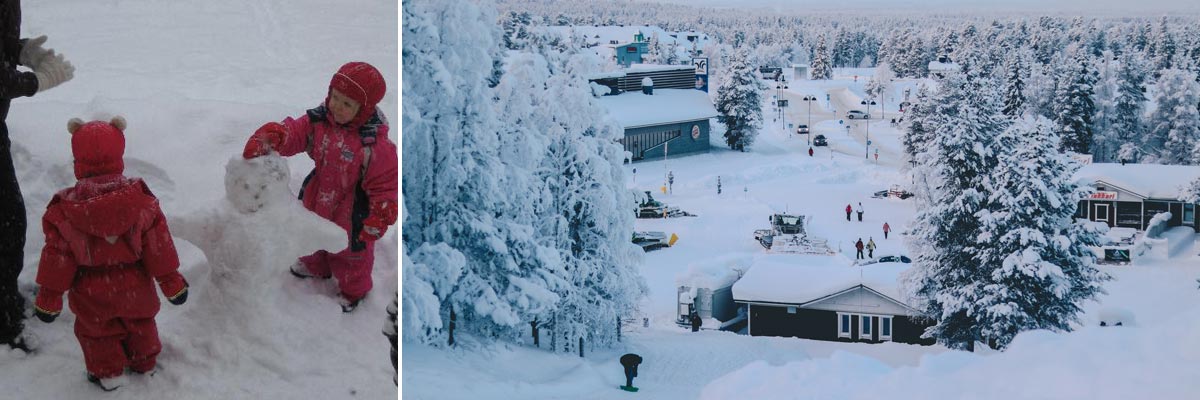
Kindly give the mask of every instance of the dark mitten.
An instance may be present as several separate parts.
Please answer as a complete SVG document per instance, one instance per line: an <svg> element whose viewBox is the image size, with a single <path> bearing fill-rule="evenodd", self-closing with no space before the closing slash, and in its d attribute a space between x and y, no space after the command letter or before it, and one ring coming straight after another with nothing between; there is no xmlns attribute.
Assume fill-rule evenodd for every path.
<svg viewBox="0 0 1200 400"><path fill-rule="evenodd" d="M46 323L52 322L60 315L62 308L62 297L63 293L46 287L41 287L35 300L35 316L40 320Z"/></svg>

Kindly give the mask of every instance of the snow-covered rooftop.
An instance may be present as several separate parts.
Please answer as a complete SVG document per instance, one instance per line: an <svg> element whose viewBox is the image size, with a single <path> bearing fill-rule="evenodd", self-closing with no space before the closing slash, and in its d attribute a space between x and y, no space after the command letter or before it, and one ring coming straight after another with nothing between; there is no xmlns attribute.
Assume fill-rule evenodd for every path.
<svg viewBox="0 0 1200 400"><path fill-rule="evenodd" d="M1159 199L1178 199L1184 186L1200 177L1200 166L1191 166L1148 164L1093 163L1084 166L1077 171L1074 176L1077 183L1087 185L1093 185L1095 181L1102 181L1146 198Z"/></svg>
<svg viewBox="0 0 1200 400"><path fill-rule="evenodd" d="M653 95L646 95L640 92L628 92L618 95L600 97L597 101L607 109L612 117L625 129L647 126L699 120L716 117L717 113L707 93L692 89L655 89Z"/></svg>
<svg viewBox="0 0 1200 400"><path fill-rule="evenodd" d="M904 304L899 291L899 277L901 272L909 268L910 264L900 263L879 263L862 266L851 266L844 257L783 255L760 258L733 287L733 298L740 302L766 302L790 304L803 304L862 285Z"/></svg>
<svg viewBox="0 0 1200 400"><path fill-rule="evenodd" d="M740 254L735 256L722 257L714 260L705 260L688 265L687 271L676 275L675 283L679 286L689 286L695 288L717 289L731 285L754 263L753 258Z"/></svg>

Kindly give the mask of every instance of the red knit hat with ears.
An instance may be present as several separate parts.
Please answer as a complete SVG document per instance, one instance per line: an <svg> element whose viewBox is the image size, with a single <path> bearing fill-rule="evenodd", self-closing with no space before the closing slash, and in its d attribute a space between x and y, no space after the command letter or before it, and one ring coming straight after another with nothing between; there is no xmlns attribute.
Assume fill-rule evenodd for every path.
<svg viewBox="0 0 1200 400"><path fill-rule="evenodd" d="M342 66L333 77L329 86L330 91L335 89L359 103L360 107L358 113L349 125L353 128L361 126L371 115L386 92L386 83L378 70L366 62L351 62ZM329 102L328 94L324 104L328 107Z"/></svg>
<svg viewBox="0 0 1200 400"><path fill-rule="evenodd" d="M124 117L117 116L108 121L93 121L85 123L76 117L68 121L68 131L72 134L71 143L74 160L74 172L77 179L103 175L124 173L123 154L125 147L125 139L123 132L127 126Z"/></svg>

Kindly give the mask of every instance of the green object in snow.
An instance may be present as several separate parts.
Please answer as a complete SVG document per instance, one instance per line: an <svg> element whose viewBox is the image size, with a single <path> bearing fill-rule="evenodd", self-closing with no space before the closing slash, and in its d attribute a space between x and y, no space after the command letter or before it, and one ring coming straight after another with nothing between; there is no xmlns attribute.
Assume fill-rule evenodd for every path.
<svg viewBox="0 0 1200 400"><path fill-rule="evenodd" d="M630 392L638 392L639 388L631 386L625 386L624 385L620 386L621 389Z"/></svg>

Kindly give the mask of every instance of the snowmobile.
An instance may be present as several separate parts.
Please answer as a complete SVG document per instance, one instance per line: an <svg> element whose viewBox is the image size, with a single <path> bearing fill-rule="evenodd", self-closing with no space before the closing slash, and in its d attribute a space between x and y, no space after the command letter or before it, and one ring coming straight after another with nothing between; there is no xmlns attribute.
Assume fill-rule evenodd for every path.
<svg viewBox="0 0 1200 400"><path fill-rule="evenodd" d="M692 214L675 207L666 206L666 204L656 200L652 197L649 191L645 191L645 197L639 200L636 217L639 218L669 218L691 216L697 216Z"/></svg>
<svg viewBox="0 0 1200 400"><path fill-rule="evenodd" d="M669 247L673 244L672 243L664 232L634 232L632 239L632 243L640 245L644 251L647 252Z"/></svg>
<svg viewBox="0 0 1200 400"><path fill-rule="evenodd" d="M806 232L804 226L808 217L783 214L775 214L769 217L771 228L755 230L754 235L756 240L766 249L771 252L832 255L832 251L828 246L826 240L809 236Z"/></svg>
<svg viewBox="0 0 1200 400"><path fill-rule="evenodd" d="M905 190L901 189L898 185L892 185L889 190L878 191L873 193L873 198L884 198L893 197L901 199L907 199L914 196L914 194Z"/></svg>

